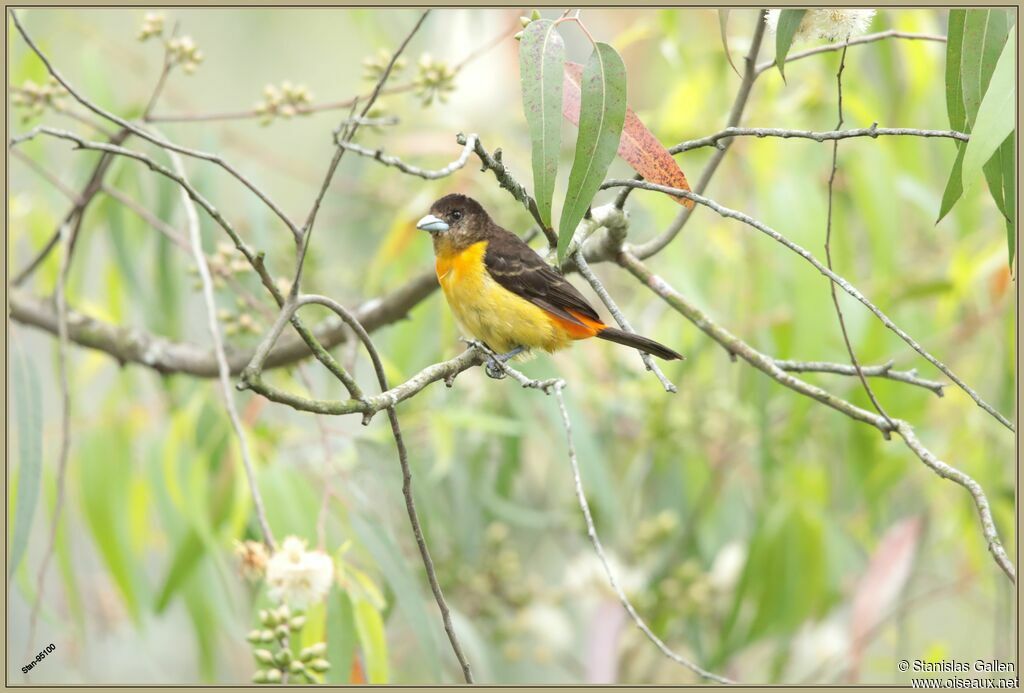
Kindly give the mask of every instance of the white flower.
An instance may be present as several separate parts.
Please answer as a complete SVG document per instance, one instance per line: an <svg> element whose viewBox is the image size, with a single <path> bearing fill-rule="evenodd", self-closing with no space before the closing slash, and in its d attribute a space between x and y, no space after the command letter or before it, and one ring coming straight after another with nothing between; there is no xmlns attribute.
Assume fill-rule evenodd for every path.
<svg viewBox="0 0 1024 693"><path fill-rule="evenodd" d="M807 40L819 38L831 41L843 40L864 33L870 24L875 14L874 9L860 9L833 8L829 9L811 9L807 10L794 36L794 40ZM781 9L770 9L765 20L768 29L772 34L776 33Z"/></svg>
<svg viewBox="0 0 1024 693"><path fill-rule="evenodd" d="M713 562L708 577L711 586L719 592L730 592L737 583L746 560L746 547L738 541L733 541L721 548Z"/></svg>
<svg viewBox="0 0 1024 693"><path fill-rule="evenodd" d="M515 624L517 628L529 634L531 643L542 644L551 650L558 652L568 649L574 640L572 626L563 612L551 605L539 603L534 603L523 610L517 615Z"/></svg>
<svg viewBox="0 0 1024 693"><path fill-rule="evenodd" d="M577 556L567 567L563 581L564 588L575 596L587 597L598 594L617 598L603 565L595 553L587 551ZM627 595L634 594L642 589L646 581L643 573L636 569L625 566L610 552L607 556L608 566L618 584Z"/></svg>
<svg viewBox="0 0 1024 693"><path fill-rule="evenodd" d="M333 580L334 568L332 559L321 551L306 551L306 541L294 536L289 536L267 562L267 580L270 587L270 598L297 608L304 608L323 599L329 590Z"/></svg>

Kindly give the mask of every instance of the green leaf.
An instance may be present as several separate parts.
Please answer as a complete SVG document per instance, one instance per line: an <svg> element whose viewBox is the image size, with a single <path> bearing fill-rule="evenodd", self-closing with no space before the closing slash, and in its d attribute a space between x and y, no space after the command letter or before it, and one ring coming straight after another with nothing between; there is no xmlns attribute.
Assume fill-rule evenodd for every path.
<svg viewBox="0 0 1024 693"><path fill-rule="evenodd" d="M31 359L15 344L11 361L13 396L15 406L18 435L19 462L17 488L15 499L13 531L9 559L9 576L13 575L25 553L39 497L42 462L42 418L41 393L38 374Z"/></svg>
<svg viewBox="0 0 1024 693"><path fill-rule="evenodd" d="M729 49L727 35L727 29L730 12L730 9L719 9L717 12L719 21L720 35L725 55L729 65L738 76L741 76L734 63Z"/></svg>
<svg viewBox="0 0 1024 693"><path fill-rule="evenodd" d="M326 630L327 636L327 658L332 667L325 673L325 682L331 684L343 684L350 683L351 669L356 646L358 641L353 605L347 593L335 587L328 598Z"/></svg>
<svg viewBox="0 0 1024 693"><path fill-rule="evenodd" d="M967 10L950 10L949 15L947 37L945 78L947 111L951 128L958 131L966 131L966 119L961 82L961 57L964 35L964 28Z"/></svg>
<svg viewBox="0 0 1024 693"><path fill-rule="evenodd" d="M960 77L967 127L973 132L977 113L1008 35L1009 27L1006 10L990 9L986 10L966 10L960 65Z"/></svg>
<svg viewBox="0 0 1024 693"><path fill-rule="evenodd" d="M574 159L568 183L568 189L559 224L558 258L561 262L578 223L582 220L617 151L626 114L626 71L620 56L609 44L598 42L585 67L581 85L581 107L579 128Z"/></svg>
<svg viewBox="0 0 1024 693"><path fill-rule="evenodd" d="M1009 33L994 69L983 99L978 109L970 140L966 146L962 170L964 189L970 189L976 180L984 164L992 158L996 151L1014 129L1016 96L1015 55L1015 26ZM965 104L968 99L965 92Z"/></svg>
<svg viewBox="0 0 1024 693"><path fill-rule="evenodd" d="M530 23L525 29L520 46L520 68L523 106L531 137L534 193L540 215L545 224L550 226L553 194L558 169L561 140L562 72L565 55L565 45L552 20L542 19Z"/></svg>
<svg viewBox="0 0 1024 693"><path fill-rule="evenodd" d="M383 622L380 613L368 600L357 600L355 604L354 616L357 634L365 657L367 682L371 684L382 684L388 682L388 654Z"/></svg>
<svg viewBox="0 0 1024 693"><path fill-rule="evenodd" d="M940 212L936 223L938 223L945 217L962 195L963 190L962 183L962 168L963 160L966 149L961 143L944 191L940 207Z"/></svg>
<svg viewBox="0 0 1024 693"><path fill-rule="evenodd" d="M1009 206L1008 208L1006 195L1008 184L1013 182L1015 171L1013 165L1015 134L1011 132L982 169L991 194L999 210L1008 221L1012 221L1014 216L1013 202L1014 198L1013 190L1010 190ZM1004 181L1004 173L1010 174L1010 181Z"/></svg>
<svg viewBox="0 0 1024 693"><path fill-rule="evenodd" d="M155 611L158 615L165 610L174 594L181 588L205 554L205 543L194 529L190 529L175 550L167 575L161 588L155 604Z"/></svg>
<svg viewBox="0 0 1024 693"><path fill-rule="evenodd" d="M785 9L781 11L776 31L776 55L775 62L784 80L785 79L784 70L785 61L798 29L804 17L806 10Z"/></svg>

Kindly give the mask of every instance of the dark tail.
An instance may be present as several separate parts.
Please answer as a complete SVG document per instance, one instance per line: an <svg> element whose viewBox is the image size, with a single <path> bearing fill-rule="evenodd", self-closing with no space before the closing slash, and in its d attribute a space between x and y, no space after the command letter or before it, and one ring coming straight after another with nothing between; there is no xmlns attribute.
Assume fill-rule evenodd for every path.
<svg viewBox="0 0 1024 693"><path fill-rule="evenodd" d="M634 333L630 333L611 327L607 327L596 334L597 337L616 343L631 347L658 357L665 360L678 360L685 359L682 355L652 340Z"/></svg>

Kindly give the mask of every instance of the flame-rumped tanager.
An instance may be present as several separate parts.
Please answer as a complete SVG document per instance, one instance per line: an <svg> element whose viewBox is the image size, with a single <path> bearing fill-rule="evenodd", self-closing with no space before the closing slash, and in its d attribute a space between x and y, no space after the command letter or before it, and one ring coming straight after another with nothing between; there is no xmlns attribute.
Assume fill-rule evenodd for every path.
<svg viewBox="0 0 1024 693"><path fill-rule="evenodd" d="M501 362L536 349L552 352L564 348L574 340L596 337L634 348L666 360L683 359L679 353L648 338L611 327L603 323L595 310L572 284L550 266L519 237L496 224L477 201L462 194L449 194L435 201L428 214L417 223L417 228L429 232L433 240L436 273L445 297L458 322L473 336L486 344ZM488 373L496 377L501 370L488 363Z"/></svg>

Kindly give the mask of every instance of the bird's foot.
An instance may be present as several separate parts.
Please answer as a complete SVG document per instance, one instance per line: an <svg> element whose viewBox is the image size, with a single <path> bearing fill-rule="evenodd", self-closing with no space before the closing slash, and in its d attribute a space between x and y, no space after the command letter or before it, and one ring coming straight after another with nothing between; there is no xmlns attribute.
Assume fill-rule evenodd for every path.
<svg viewBox="0 0 1024 693"><path fill-rule="evenodd" d="M503 362L497 360L495 356L489 356L485 366L485 371L488 376L493 379L503 379L507 376Z"/></svg>

